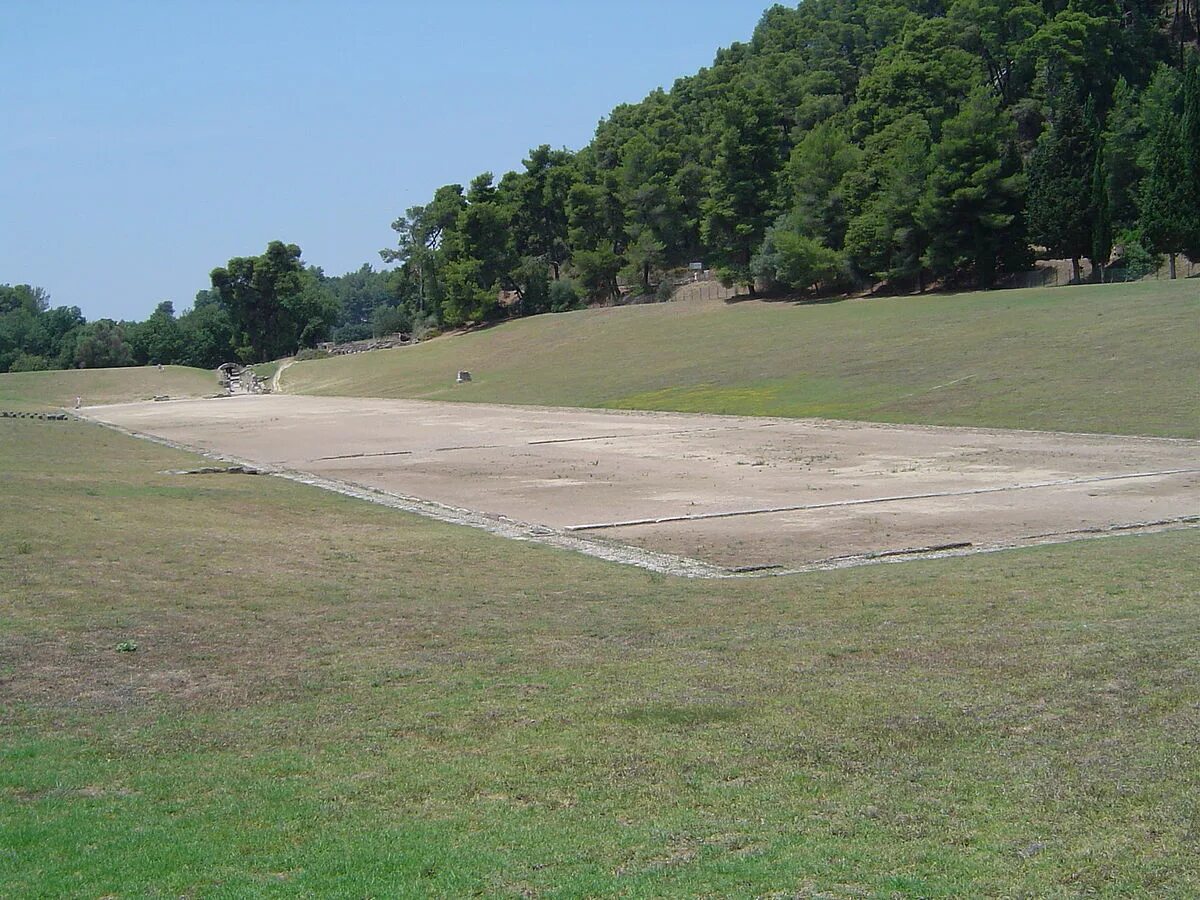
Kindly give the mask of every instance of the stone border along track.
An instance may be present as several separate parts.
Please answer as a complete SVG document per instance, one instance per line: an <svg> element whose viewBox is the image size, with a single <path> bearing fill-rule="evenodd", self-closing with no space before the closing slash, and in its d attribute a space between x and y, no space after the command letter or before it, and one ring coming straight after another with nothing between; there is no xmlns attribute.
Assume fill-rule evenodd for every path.
<svg viewBox="0 0 1200 900"><path fill-rule="evenodd" d="M1128 533L1146 534L1200 526L1200 515L1191 515L1150 522L1128 523L1028 536L1019 541L983 545L962 541L923 547L878 551L837 557L799 566L772 565L722 566L682 556L648 550L598 538L582 537L568 529L557 529L398 494L363 485L285 469L263 467L243 459L126 428L76 413L62 418L72 418L109 429L125 435L231 465L220 473L273 476L447 523L477 528L497 536L578 552L604 560L638 567L654 573L687 578L758 578L837 570L865 565L962 556L1035 546L1058 544Z"/></svg>
<svg viewBox="0 0 1200 900"><path fill-rule="evenodd" d="M65 413L25 412L17 411L0 411L0 418L8 418L31 419L50 421L66 421L72 418Z"/></svg>

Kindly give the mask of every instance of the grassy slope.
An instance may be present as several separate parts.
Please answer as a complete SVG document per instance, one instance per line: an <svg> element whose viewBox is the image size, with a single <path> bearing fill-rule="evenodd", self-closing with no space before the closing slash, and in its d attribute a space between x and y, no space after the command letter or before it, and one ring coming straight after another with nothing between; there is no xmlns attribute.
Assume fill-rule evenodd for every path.
<svg viewBox="0 0 1200 900"><path fill-rule="evenodd" d="M185 455L84 424L0 420L0 896L442 896L484 895L787 896L1195 896L1200 714L1200 537L1196 530L782 579L685 583L403 515L271 478L163 475Z"/></svg>
<svg viewBox="0 0 1200 900"><path fill-rule="evenodd" d="M211 395L217 392L218 387L215 375L207 370L178 366L165 366L163 371L149 367L76 370L0 374L0 409L26 410L53 407L74 407L75 397L82 397L84 405L99 405L148 399L157 395L176 397L198 397Z"/></svg>
<svg viewBox="0 0 1200 900"><path fill-rule="evenodd" d="M296 364L283 377L283 388L292 392L798 416L1200 437L1200 281L883 299L812 305L781 303L686 303L589 311L521 320L468 335L441 338L417 347ZM464 367L475 377L469 386L454 386L454 373Z"/></svg>

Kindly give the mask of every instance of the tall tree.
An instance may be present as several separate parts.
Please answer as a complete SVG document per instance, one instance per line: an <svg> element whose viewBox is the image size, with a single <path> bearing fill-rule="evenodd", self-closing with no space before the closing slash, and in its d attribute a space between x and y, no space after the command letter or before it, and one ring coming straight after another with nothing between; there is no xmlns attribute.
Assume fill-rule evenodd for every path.
<svg viewBox="0 0 1200 900"><path fill-rule="evenodd" d="M1024 246L1025 239L1018 226L1025 188L1023 175L1008 162L1013 158L1005 150L1015 142L1015 127L1010 117L1004 114L991 91L981 86L972 92L956 116L945 123L941 141L933 148L930 173L917 215L921 227L931 238L925 261L935 274L950 274L969 266L979 288L992 288L998 264Z"/></svg>
<svg viewBox="0 0 1200 900"><path fill-rule="evenodd" d="M589 295L596 299L604 300L619 295L618 274L626 263L625 253L629 240L625 209L618 192L619 188L612 173L600 173L599 178L600 184L578 183L572 187L568 202L569 237L572 248L572 264Z"/></svg>
<svg viewBox="0 0 1200 900"><path fill-rule="evenodd" d="M100 319L86 326L77 345L75 363L80 368L104 368L129 366L133 364L133 349L126 339L123 327L112 319Z"/></svg>
<svg viewBox="0 0 1200 900"><path fill-rule="evenodd" d="M1095 155L1092 134L1085 120L1084 111L1077 102L1065 98L1058 103L1058 109L1049 129L1042 136L1030 159L1027 213L1030 240L1043 247L1055 258L1071 258L1075 281L1081 278L1080 259L1090 253L1092 241L1091 196L1090 186Z"/></svg>
<svg viewBox="0 0 1200 900"><path fill-rule="evenodd" d="M861 179L856 179L852 190L850 174L845 180L849 193L853 196L856 213L849 223L845 241L845 250L850 263L862 273L886 281L911 284L919 290L924 290L924 261L930 237L918 220L917 213L925 193L930 161L930 127L922 117L913 114L895 122L881 133L867 150L869 164Z"/></svg>
<svg viewBox="0 0 1200 900"><path fill-rule="evenodd" d="M173 363L177 361L182 351L182 334L175 316L173 302L163 301L140 327L135 342L135 350L142 361L151 365Z"/></svg>
<svg viewBox="0 0 1200 900"><path fill-rule="evenodd" d="M310 346L326 334L337 317L336 302L304 268L300 260L301 251L298 245L272 241L261 256L234 258L225 266L214 269L210 275L213 288L233 324L237 342L236 353L246 362L261 362L291 353L303 345Z"/></svg>
<svg viewBox="0 0 1200 900"><path fill-rule="evenodd" d="M397 247L384 249L379 252L384 262L400 262L417 285L418 305L421 312L432 311L440 316L442 293L442 285L440 280L441 246L444 233L456 223L459 213L466 204L461 184L450 184L439 187L429 205L412 207L390 225L399 237Z"/></svg>
<svg viewBox="0 0 1200 900"><path fill-rule="evenodd" d="M182 314L178 320L182 341L182 352L177 362L190 366L205 368L214 368L229 360L233 347L233 326L229 316L223 307L215 291L203 290L197 293L193 307Z"/></svg>
<svg viewBox="0 0 1200 900"><path fill-rule="evenodd" d="M1108 262L1112 253L1114 238L1113 225L1109 195L1109 174L1105 159L1103 144L1098 144L1096 152L1091 183L1091 204L1092 240L1091 249L1088 255L1100 283L1105 281Z"/></svg>
<svg viewBox="0 0 1200 900"><path fill-rule="evenodd" d="M467 197L467 204L461 208L454 223L446 229L442 250L446 260L444 266L445 296L442 302L443 320L448 324L457 325L472 321L479 322L490 318L498 308L498 294L501 289L514 287L513 273L518 263L512 238L511 215L500 199L499 192L493 187L491 173L484 173L473 181Z"/></svg>
<svg viewBox="0 0 1200 900"><path fill-rule="evenodd" d="M577 179L572 163L572 154L565 150L552 150L547 144L530 151L529 158L524 161L525 170L510 182L511 187L501 184L502 193L507 189L516 195L512 198L514 209L513 226L518 255L541 258L553 271L555 280L559 277L562 264L569 258L567 203L570 192Z"/></svg>
<svg viewBox="0 0 1200 900"><path fill-rule="evenodd" d="M750 265L751 257L761 244L767 227L775 218L776 176L781 160L780 133L771 101L760 89L730 96L724 105L719 138L703 211L701 235L710 253L727 278L753 287Z"/></svg>
<svg viewBox="0 0 1200 900"><path fill-rule="evenodd" d="M1137 93L1122 77L1114 87L1112 105L1106 120L1103 141L1104 154L1108 172L1108 189L1111 205L1111 216L1114 226L1121 229L1134 228L1137 218L1137 192L1142 173L1139 163L1139 147L1146 133L1138 106Z"/></svg>
<svg viewBox="0 0 1200 900"><path fill-rule="evenodd" d="M1185 180L1189 189L1184 208L1188 213L1187 233L1184 248L1193 263L1200 262L1200 53L1192 52L1189 57L1183 88L1183 112L1181 120L1181 139L1184 151Z"/></svg>
<svg viewBox="0 0 1200 900"><path fill-rule="evenodd" d="M48 305L49 298L42 289L25 284L15 286L4 284L0 286L0 372L7 372L21 355L35 355L33 344L39 317Z"/></svg>
<svg viewBox="0 0 1200 900"><path fill-rule="evenodd" d="M788 202L796 216L793 220L802 233L819 238L829 247L840 248L844 241L847 219L845 199L839 186L845 175L859 164L861 151L849 141L844 131L835 123L826 121L809 130L792 150L784 171Z"/></svg>
<svg viewBox="0 0 1200 900"><path fill-rule="evenodd" d="M1172 114L1163 118L1153 139L1150 168L1142 187L1139 224L1144 235L1154 250L1169 255L1170 279L1175 279L1177 274L1177 255L1186 249L1196 214L1195 209L1188 206L1191 193L1179 120Z"/></svg>

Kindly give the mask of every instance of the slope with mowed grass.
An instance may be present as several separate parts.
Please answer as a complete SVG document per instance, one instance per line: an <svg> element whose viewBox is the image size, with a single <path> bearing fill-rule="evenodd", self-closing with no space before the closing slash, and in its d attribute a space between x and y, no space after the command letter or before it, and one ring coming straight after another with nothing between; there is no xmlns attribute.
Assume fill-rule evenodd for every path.
<svg viewBox="0 0 1200 900"><path fill-rule="evenodd" d="M397 513L277 479L234 475L169 475L197 458L90 425L0 419L4 505L0 535L0 896L841 896L846 897L1197 896L1195 811L1200 803L1199 533L1195 530L762 581L698 582L668 578Z"/></svg>
<svg viewBox="0 0 1200 900"><path fill-rule="evenodd" d="M445 336L411 348L297 363L282 376L283 390L296 393L685 411L776 416L815 416L888 422L984 426L1193 437L1200 437L1200 280L1039 289L801 304L757 301L679 303L583 311L523 319L467 334ZM472 372L471 384L454 384L459 368Z"/></svg>
<svg viewBox="0 0 1200 900"><path fill-rule="evenodd" d="M69 370L0 374L0 409L19 410L74 407L76 397L80 397L84 405L99 405L149 399L163 395L175 398L189 398L211 396L219 391L215 374L211 371L181 366L164 366L161 371L155 366L140 367Z"/></svg>

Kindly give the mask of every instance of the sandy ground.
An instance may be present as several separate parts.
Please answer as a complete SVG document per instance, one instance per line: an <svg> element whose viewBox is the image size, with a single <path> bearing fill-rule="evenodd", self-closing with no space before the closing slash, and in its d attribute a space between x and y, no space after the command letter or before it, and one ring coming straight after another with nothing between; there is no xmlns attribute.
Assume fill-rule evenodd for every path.
<svg viewBox="0 0 1200 900"><path fill-rule="evenodd" d="M518 524L526 537L569 536L576 548L618 545L702 561L719 570L766 567L789 570L941 552L965 552L1071 539L1116 530L1143 530L1194 523L1200 514L1200 441L661 413L639 413L383 400L266 395L199 401L125 404L83 410L88 417L132 431L266 467L421 500L471 513L470 524Z"/></svg>

